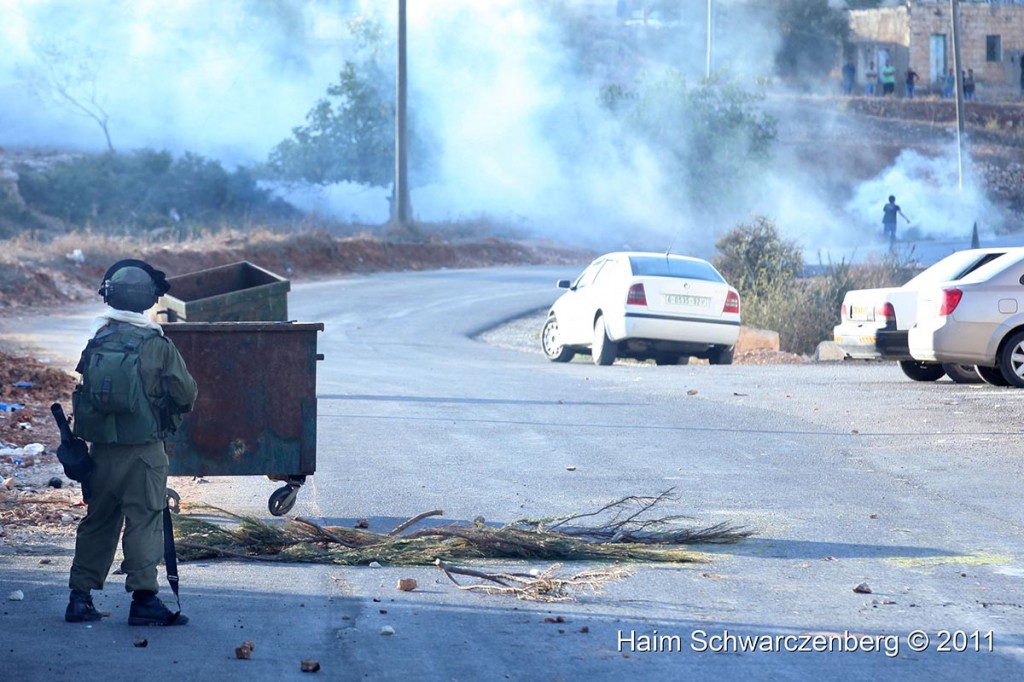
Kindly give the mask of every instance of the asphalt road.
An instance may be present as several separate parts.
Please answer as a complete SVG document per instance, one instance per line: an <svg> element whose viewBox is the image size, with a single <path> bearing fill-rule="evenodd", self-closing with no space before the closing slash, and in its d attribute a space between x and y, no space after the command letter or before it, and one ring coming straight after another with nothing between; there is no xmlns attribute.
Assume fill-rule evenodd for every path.
<svg viewBox="0 0 1024 682"><path fill-rule="evenodd" d="M317 473L302 490L292 514L342 526L364 517L380 532L420 512L441 507L448 522L484 517L489 522L589 511L628 495L650 495L673 487L681 497L662 511L690 516L696 526L728 521L757 531L755 537L733 546L701 547L706 561L694 565L635 565L633 575L570 604L543 604L461 591L430 567L381 569L215 560L181 566L183 608L193 621L184 629L129 629L122 576L113 576L96 604L113 615L90 627L62 622L70 548L60 544L0 558L0 596L22 589L26 599L2 603L0 656L4 680L135 680L150 674L182 679L304 679L299 660L317 659L325 679L426 680L738 679L1020 679L1024 674L1024 606L1020 491L1024 390L908 381L893 365L853 363L730 367L554 364L537 355L486 345L472 338L478 331L553 302L555 279L575 274L572 268L527 268L378 275L299 285L290 294L291 316L327 325L320 339ZM266 498L276 485L262 478L224 478L187 486L189 497L267 519ZM33 319L38 352L74 356L83 310ZM257 644L251 661L235 660L233 649L247 639ZM407 594L394 589L397 578L415 577L421 587ZM480 563L477 568L546 568L548 564ZM563 565L567 573L592 565Z"/></svg>

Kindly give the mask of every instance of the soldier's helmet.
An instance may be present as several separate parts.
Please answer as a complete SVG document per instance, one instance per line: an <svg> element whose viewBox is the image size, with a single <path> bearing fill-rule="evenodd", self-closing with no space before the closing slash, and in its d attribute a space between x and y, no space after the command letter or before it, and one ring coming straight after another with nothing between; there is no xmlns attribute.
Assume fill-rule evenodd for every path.
<svg viewBox="0 0 1024 682"><path fill-rule="evenodd" d="M160 296L169 291L170 287L163 272L155 269L143 261L132 259L126 259L117 262L107 270L98 292L103 298L105 303L115 309L136 312L142 312L152 307Z"/></svg>

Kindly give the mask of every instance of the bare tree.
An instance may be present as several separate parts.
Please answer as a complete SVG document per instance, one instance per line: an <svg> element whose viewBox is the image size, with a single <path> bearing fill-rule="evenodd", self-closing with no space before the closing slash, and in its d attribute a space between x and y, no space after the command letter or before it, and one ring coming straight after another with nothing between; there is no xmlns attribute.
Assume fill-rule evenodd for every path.
<svg viewBox="0 0 1024 682"><path fill-rule="evenodd" d="M91 119L101 128L109 151L114 152L109 126L109 116L100 101L98 90L100 63L96 54L91 50L72 41L59 42L48 41L35 44L33 48L38 58L38 64L33 68L22 69L21 79L43 100L60 107L74 114Z"/></svg>

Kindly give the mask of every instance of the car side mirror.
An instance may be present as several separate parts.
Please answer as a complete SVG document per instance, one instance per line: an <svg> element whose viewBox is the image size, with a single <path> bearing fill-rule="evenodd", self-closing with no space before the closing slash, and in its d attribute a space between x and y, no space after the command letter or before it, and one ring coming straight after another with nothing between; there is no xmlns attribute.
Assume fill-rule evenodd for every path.
<svg viewBox="0 0 1024 682"><path fill-rule="evenodd" d="M559 280L556 282L556 286L561 289L566 289L570 288L571 284L571 280Z"/></svg>

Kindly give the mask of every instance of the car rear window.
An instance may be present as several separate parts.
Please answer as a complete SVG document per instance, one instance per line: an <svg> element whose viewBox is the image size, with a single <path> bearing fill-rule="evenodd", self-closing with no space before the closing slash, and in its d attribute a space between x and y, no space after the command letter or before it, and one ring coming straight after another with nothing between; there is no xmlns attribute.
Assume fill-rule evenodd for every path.
<svg viewBox="0 0 1024 682"><path fill-rule="evenodd" d="M726 282L719 273L706 261L658 256L630 256L629 260L633 276L653 276L683 278L722 283Z"/></svg>
<svg viewBox="0 0 1024 682"><path fill-rule="evenodd" d="M959 280L983 266L1005 254L1006 252L985 253L981 254L969 251L964 251L952 254L936 263L909 281L906 285L918 288L935 283Z"/></svg>
<svg viewBox="0 0 1024 682"><path fill-rule="evenodd" d="M1017 273L1020 268L1020 264L1024 259L1024 254L1018 249L1014 249L1001 258L994 260L964 276L960 282L965 284L988 281L997 281L1003 279L1008 271L1012 271L1013 279L1018 279ZM1003 284L1009 284L1005 280Z"/></svg>

